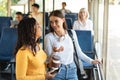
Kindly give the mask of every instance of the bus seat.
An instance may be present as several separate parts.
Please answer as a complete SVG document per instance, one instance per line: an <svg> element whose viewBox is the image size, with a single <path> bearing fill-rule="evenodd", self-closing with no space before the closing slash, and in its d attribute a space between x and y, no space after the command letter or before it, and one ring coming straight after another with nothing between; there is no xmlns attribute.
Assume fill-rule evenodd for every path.
<svg viewBox="0 0 120 80"><path fill-rule="evenodd" d="M87 69L91 69L95 66L94 65L86 62L82 60L84 68ZM92 54L86 54L88 57L93 58L94 55Z"/></svg>
<svg viewBox="0 0 120 80"><path fill-rule="evenodd" d="M0 42L0 46L1 44L0 49L0 61L8 61L12 59L13 58L13 54L16 43L17 37L17 32L16 28L4 28L2 31Z"/></svg>
<svg viewBox="0 0 120 80"><path fill-rule="evenodd" d="M0 49L0 61L10 61L13 57L14 55L13 54L16 43L17 37L17 32L16 28L4 28L2 31L0 42L0 46L1 44Z"/></svg>
<svg viewBox="0 0 120 80"><path fill-rule="evenodd" d="M5 73L9 74L8 73L11 75L11 80L13 80L15 72L15 66L14 68L15 63L14 56L14 50L16 45L17 37L17 29L15 28L3 28L0 41L0 46L1 44L0 49L0 74L7 74Z"/></svg>
<svg viewBox="0 0 120 80"><path fill-rule="evenodd" d="M79 30L75 30L75 31L77 35L78 41L81 48L84 53L89 53L93 52L93 44L91 31L87 31Z"/></svg>
<svg viewBox="0 0 120 80"><path fill-rule="evenodd" d="M93 59L94 59L94 53L92 52L94 52L93 48L93 44L91 31L75 30L75 32L76 32L79 44L83 52L89 57ZM84 68L85 67L92 67L92 65L83 61Z"/></svg>
<svg viewBox="0 0 120 80"><path fill-rule="evenodd" d="M4 17L0 16L0 35L1 37L2 28L5 27L10 27L11 23L12 17Z"/></svg>
<svg viewBox="0 0 120 80"><path fill-rule="evenodd" d="M70 18L65 18L66 20L67 25L68 29L72 29L72 19Z"/></svg>
<svg viewBox="0 0 120 80"><path fill-rule="evenodd" d="M65 15L65 18L72 18L72 27L74 22L74 21L78 19L77 13L69 13Z"/></svg>

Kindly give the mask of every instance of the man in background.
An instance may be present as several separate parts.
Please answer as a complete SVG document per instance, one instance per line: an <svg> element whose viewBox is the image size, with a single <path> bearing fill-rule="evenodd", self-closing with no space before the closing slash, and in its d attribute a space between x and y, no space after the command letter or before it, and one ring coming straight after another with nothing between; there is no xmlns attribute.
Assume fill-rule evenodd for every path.
<svg viewBox="0 0 120 80"><path fill-rule="evenodd" d="M68 13L71 13L71 11L65 8L67 6L66 2L62 2L62 7L61 11L63 14L64 15Z"/></svg>
<svg viewBox="0 0 120 80"><path fill-rule="evenodd" d="M38 4L34 3L32 6L32 12L31 12L29 17L32 17L36 19L36 20L40 25L41 27L43 24L43 16L42 12L39 12L39 10L40 6Z"/></svg>
<svg viewBox="0 0 120 80"><path fill-rule="evenodd" d="M22 19L23 19L23 15L22 12L16 12L15 19L15 21L12 21L11 24L11 28L17 28L17 26Z"/></svg>

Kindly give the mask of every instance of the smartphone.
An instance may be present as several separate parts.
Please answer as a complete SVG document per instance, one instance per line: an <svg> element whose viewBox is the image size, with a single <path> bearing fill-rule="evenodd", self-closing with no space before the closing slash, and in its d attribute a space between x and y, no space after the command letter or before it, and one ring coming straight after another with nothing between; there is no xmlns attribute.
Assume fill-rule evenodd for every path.
<svg viewBox="0 0 120 80"><path fill-rule="evenodd" d="M59 69L55 70L50 74L55 74L59 72L61 70Z"/></svg>

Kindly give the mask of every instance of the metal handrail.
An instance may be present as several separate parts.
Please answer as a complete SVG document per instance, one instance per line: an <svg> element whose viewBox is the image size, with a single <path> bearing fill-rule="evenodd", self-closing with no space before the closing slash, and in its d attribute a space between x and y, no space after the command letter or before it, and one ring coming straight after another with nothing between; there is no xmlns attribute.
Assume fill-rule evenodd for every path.
<svg viewBox="0 0 120 80"><path fill-rule="evenodd" d="M97 64L96 66L98 74L98 79L101 80L105 80L104 77L103 73L102 64ZM101 54L101 51L99 43L96 43L95 47L96 53L96 57L95 55L96 59L102 60L102 58L100 54Z"/></svg>
<svg viewBox="0 0 120 80"><path fill-rule="evenodd" d="M100 64L97 64L96 67L97 67L98 77L99 80L104 80L104 77L102 68Z"/></svg>

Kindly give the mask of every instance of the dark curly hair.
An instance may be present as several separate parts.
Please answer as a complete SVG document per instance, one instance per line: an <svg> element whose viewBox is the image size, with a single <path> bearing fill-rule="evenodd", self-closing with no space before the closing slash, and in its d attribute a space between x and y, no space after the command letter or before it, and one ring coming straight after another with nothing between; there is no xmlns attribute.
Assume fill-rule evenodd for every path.
<svg viewBox="0 0 120 80"><path fill-rule="evenodd" d="M61 11L59 10L55 10L51 12L49 16L49 19L52 15L53 16L61 18L65 18ZM63 24L63 27L66 31L67 29L67 25L66 20ZM51 26L50 24L50 32L54 32L54 30Z"/></svg>
<svg viewBox="0 0 120 80"><path fill-rule="evenodd" d="M39 43L39 38L36 42L36 34L35 27L34 27L36 24L36 20L33 18L26 18L22 20L21 20L19 24L18 25L18 37L17 44L15 50L15 55L16 55L18 50L23 46L28 47L26 46L30 46L32 51L36 53L36 49L35 46L36 48L36 43Z"/></svg>

